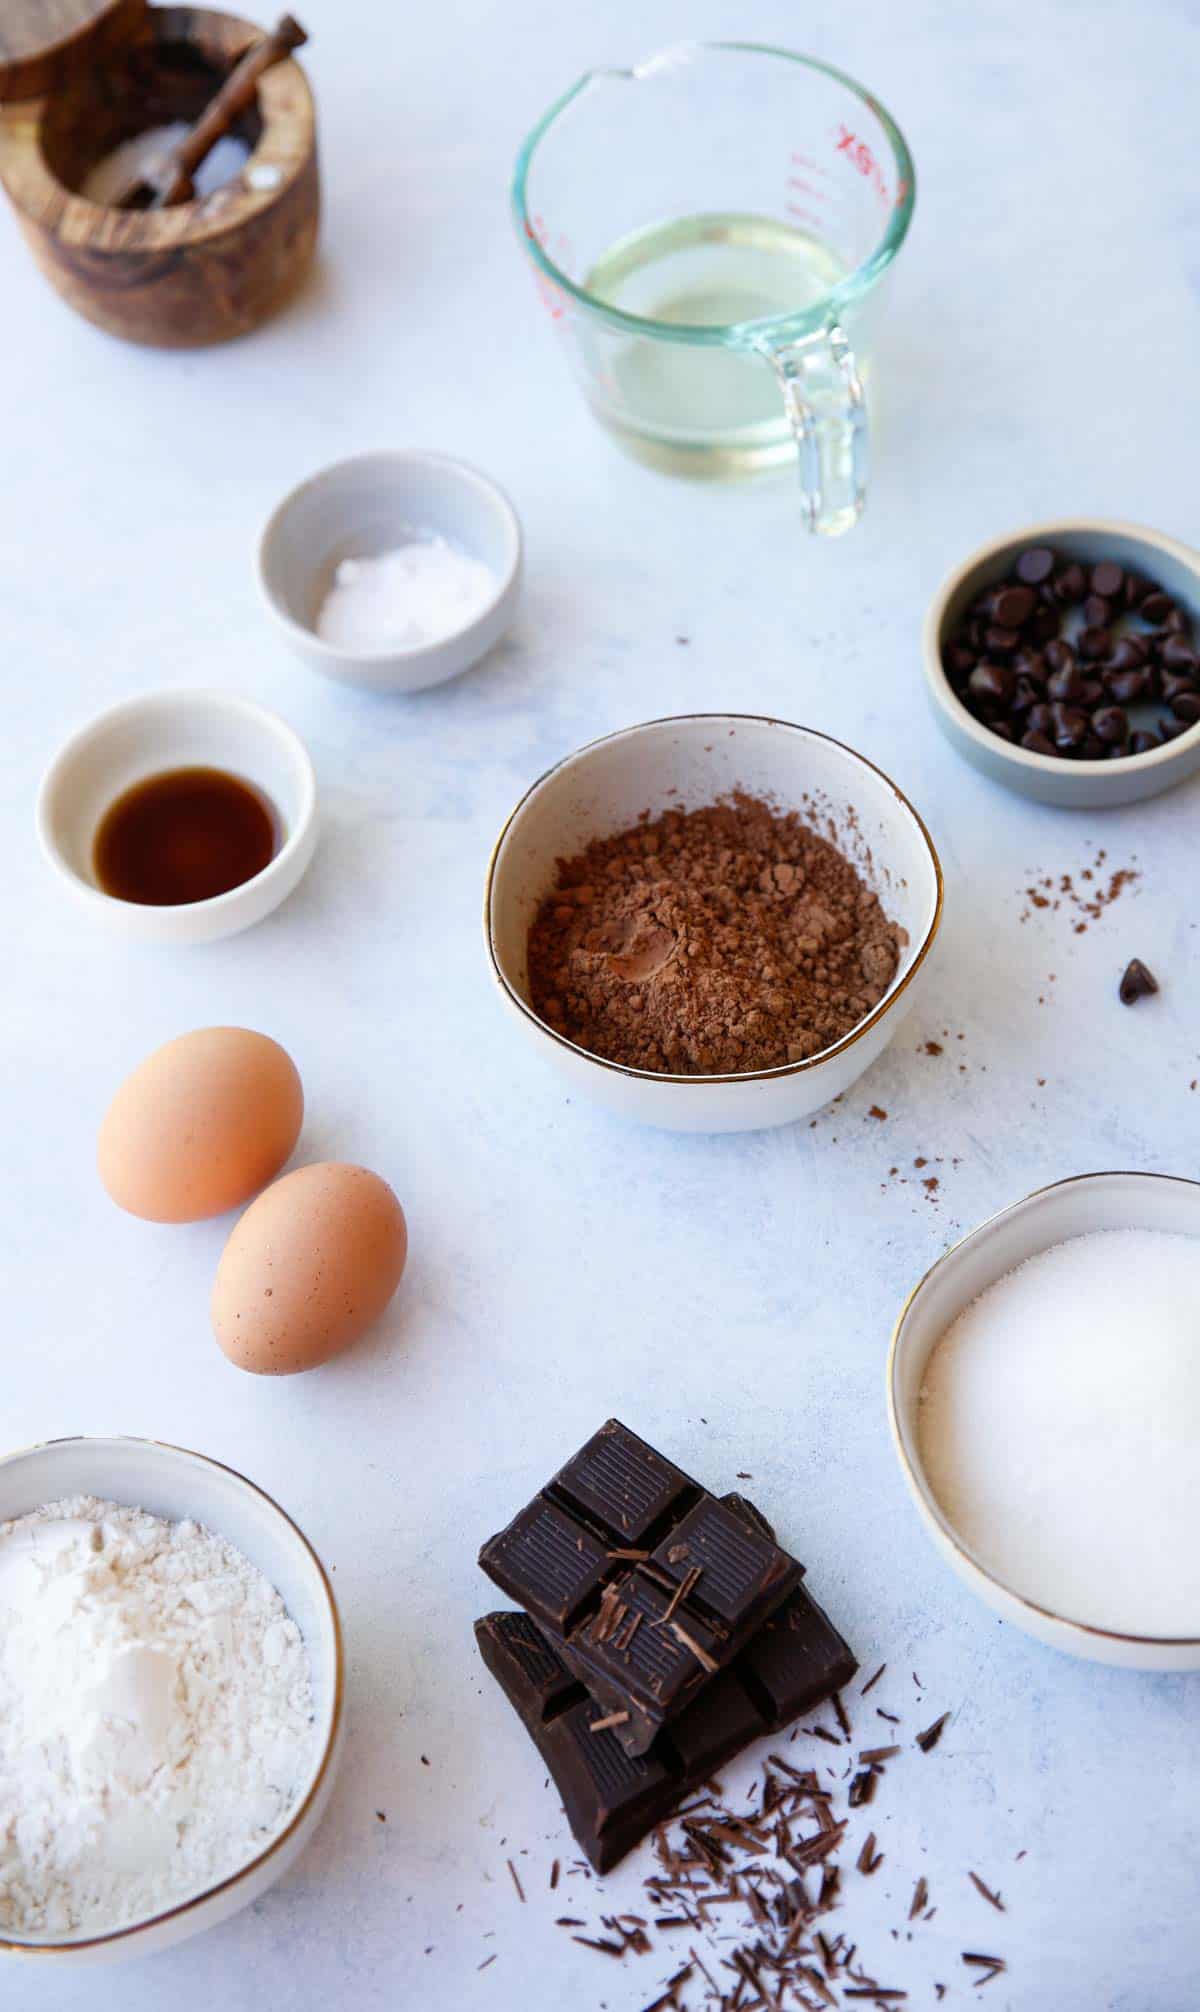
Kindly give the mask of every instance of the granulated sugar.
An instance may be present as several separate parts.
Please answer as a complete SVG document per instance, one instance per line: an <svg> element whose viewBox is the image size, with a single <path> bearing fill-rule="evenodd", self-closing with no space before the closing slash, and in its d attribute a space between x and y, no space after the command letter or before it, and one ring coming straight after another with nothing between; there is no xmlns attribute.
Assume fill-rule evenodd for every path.
<svg viewBox="0 0 1200 2012"><path fill-rule="evenodd" d="M978 1559L1012 1589L1066 1617L1126 1632L1165 1636L1200 1636L1200 1238L1139 1229L1090 1233L1054 1246L1000 1279L961 1314L932 1352L921 1392L918 1440L925 1473L944 1514Z"/></svg>

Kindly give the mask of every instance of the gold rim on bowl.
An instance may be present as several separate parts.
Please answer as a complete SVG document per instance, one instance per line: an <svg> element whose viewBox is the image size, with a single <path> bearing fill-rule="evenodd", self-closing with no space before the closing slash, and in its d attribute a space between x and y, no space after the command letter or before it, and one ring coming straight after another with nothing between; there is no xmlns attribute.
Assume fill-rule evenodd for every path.
<svg viewBox="0 0 1200 2012"><path fill-rule="evenodd" d="M340 1616L331 1582L319 1555L297 1523L267 1491L227 1463L176 1444L138 1435L100 1435L74 1434L34 1443L0 1458L0 1466L57 1445L109 1440L118 1444L153 1447L225 1472L265 1502L294 1533L314 1566L325 1595L334 1641L334 1686L329 1728L317 1770L306 1794L283 1827L255 1856L216 1883L160 1912L97 1935L50 1942L29 1942L0 1934L0 1953L35 1959L95 1951L176 1920L228 1890L270 1861L295 1834L325 1788L342 1725L345 1688L345 1655Z"/></svg>
<svg viewBox="0 0 1200 2012"><path fill-rule="evenodd" d="M483 914L484 934L493 976L508 999L537 1030L572 1054L598 1067L638 1081L695 1086L741 1084L764 1080L780 1080L801 1074L846 1051L859 1040L899 1001L929 954L940 927L944 903L944 882L939 856L923 819L899 786L872 761L833 736L774 716L736 713L690 713L653 719L597 737L550 764L525 790L503 824L491 852L485 881ZM933 912L921 943L903 978L868 1014L836 1042L803 1060L764 1070L697 1075L644 1069L615 1063L564 1037L537 1015L508 979L497 954L492 923L493 888L499 855L508 834L524 807L549 779L565 767L602 746L660 726L685 725L697 721L765 725L831 745L880 778L914 822L926 849L936 885Z"/></svg>
<svg viewBox="0 0 1200 2012"><path fill-rule="evenodd" d="M1200 1636L1156 1636L1103 1627L1060 1612L1029 1597L1001 1577L978 1557L949 1521L924 1478L919 1463L910 1453L896 1398L896 1374L902 1330L914 1303L928 1282L958 1251L1031 1203L1054 1191L1100 1180L1144 1180L1200 1188L1200 1182L1186 1177L1129 1169L1104 1169L1047 1183L987 1217L941 1253L907 1294L892 1331L885 1372L889 1428L905 1481L920 1511L928 1515L951 1550L992 1586L1027 1613L1097 1640L1117 1642L1136 1648L1200 1650Z"/></svg>

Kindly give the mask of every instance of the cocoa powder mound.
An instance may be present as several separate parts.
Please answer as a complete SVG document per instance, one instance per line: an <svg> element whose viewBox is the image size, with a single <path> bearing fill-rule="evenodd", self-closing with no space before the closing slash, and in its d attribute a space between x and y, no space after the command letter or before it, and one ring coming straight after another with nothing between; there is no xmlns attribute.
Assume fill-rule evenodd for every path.
<svg viewBox="0 0 1200 2012"><path fill-rule="evenodd" d="M892 981L906 933L890 921L849 860L793 812L779 813L764 801L740 793L697 811L673 811L591 844L577 858L559 861L556 888L540 905L527 940L532 1007L550 1026L590 1052L622 1065L660 1072L700 1075L756 1071L807 1059L842 1038L878 1003Z"/></svg>

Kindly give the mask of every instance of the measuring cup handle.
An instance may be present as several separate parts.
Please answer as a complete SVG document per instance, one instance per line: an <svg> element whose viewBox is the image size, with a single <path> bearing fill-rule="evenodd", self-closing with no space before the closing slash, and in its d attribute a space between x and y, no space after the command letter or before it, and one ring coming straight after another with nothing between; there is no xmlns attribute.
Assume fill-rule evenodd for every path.
<svg viewBox="0 0 1200 2012"><path fill-rule="evenodd" d="M810 532L838 537L855 525L864 507L867 481L868 427L864 394L852 350L842 329L835 322L825 329L790 342L765 340L762 348L779 381L787 413L796 437L805 522Z"/></svg>

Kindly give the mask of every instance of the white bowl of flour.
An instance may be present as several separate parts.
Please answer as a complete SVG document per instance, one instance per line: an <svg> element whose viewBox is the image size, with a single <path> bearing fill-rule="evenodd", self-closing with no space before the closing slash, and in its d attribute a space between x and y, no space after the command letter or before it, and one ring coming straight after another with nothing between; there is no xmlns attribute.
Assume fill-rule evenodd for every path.
<svg viewBox="0 0 1200 2012"><path fill-rule="evenodd" d="M0 1460L0 1952L80 1962L147 1954L215 1924L259 1897L292 1864L320 1819L332 1785L342 1729L343 1663L339 1618L326 1574L305 1537L274 1502L240 1475L202 1456L140 1439L59 1440Z"/></svg>
<svg viewBox="0 0 1200 2012"><path fill-rule="evenodd" d="M1123 1667L1165 1671L1200 1670L1200 1459L1200 1183L1161 1175L1113 1172L1081 1176L1035 1192L978 1228L942 1257L914 1290L897 1323L888 1364L888 1413L901 1466L927 1532L962 1580L995 1611L1041 1641L1079 1657Z"/></svg>

